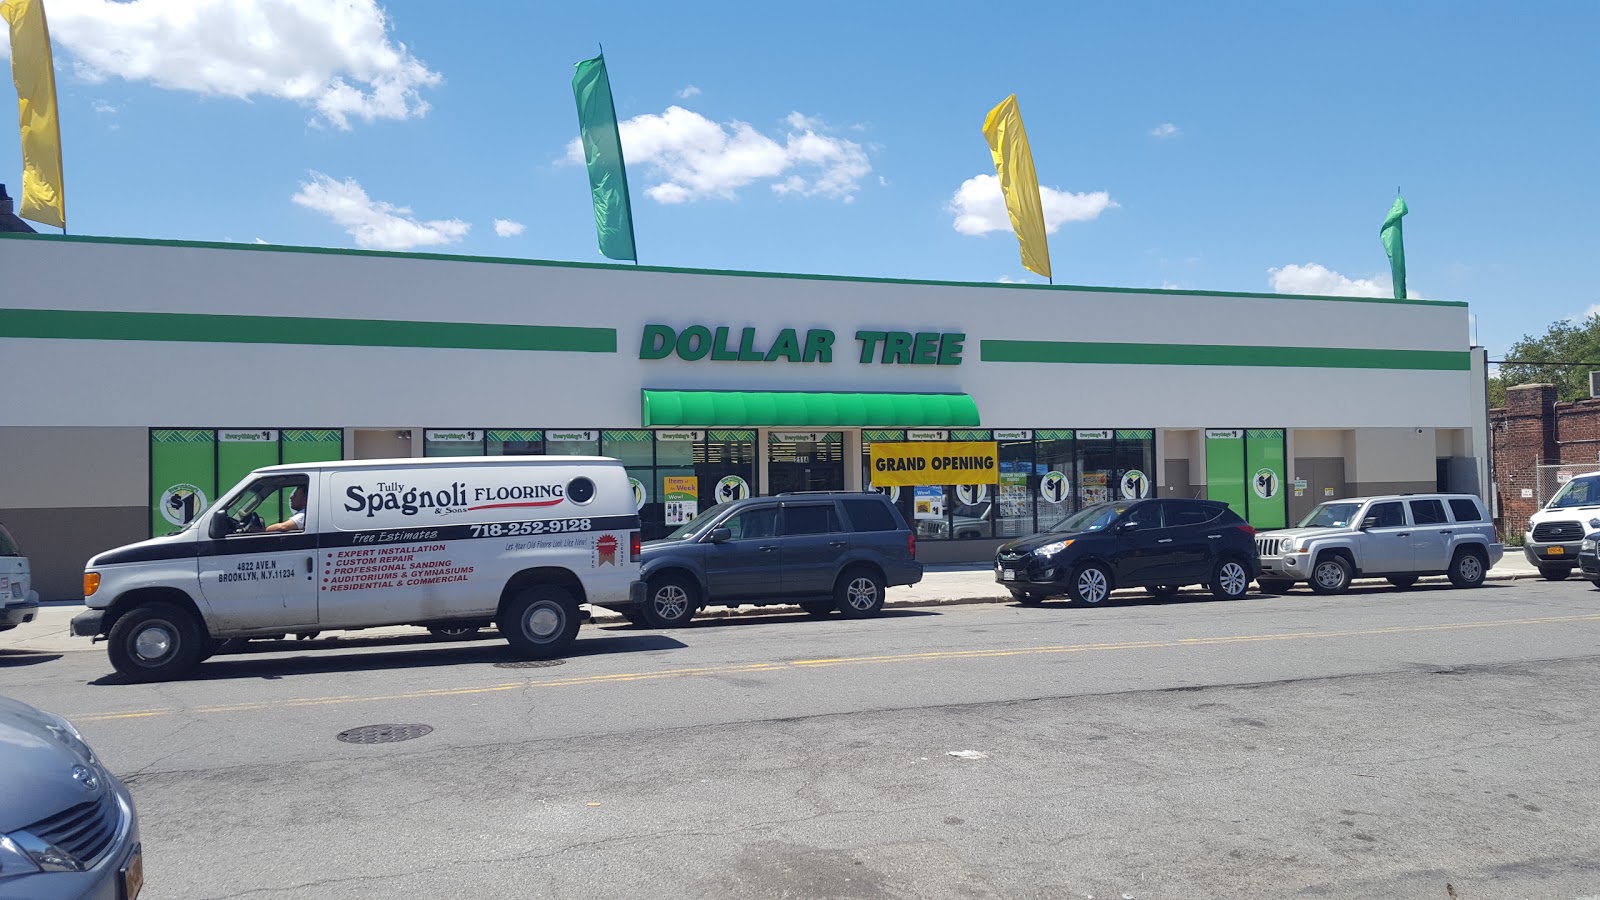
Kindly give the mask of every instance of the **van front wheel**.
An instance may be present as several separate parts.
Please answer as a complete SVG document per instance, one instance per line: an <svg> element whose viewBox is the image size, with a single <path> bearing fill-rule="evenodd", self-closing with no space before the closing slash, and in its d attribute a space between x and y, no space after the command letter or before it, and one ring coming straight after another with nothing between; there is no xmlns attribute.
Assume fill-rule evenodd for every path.
<svg viewBox="0 0 1600 900"><path fill-rule="evenodd" d="M129 679L140 682L163 681L180 677L196 666L207 648L202 646L206 638L194 616L178 605L166 602L156 602L134 608L121 616L109 632L108 655L115 669Z"/></svg>
<svg viewBox="0 0 1600 900"><path fill-rule="evenodd" d="M507 603L498 622L499 629L516 654L525 658L540 659L555 657L567 650L574 640L580 624L579 605L568 589L552 585L540 585L523 590Z"/></svg>

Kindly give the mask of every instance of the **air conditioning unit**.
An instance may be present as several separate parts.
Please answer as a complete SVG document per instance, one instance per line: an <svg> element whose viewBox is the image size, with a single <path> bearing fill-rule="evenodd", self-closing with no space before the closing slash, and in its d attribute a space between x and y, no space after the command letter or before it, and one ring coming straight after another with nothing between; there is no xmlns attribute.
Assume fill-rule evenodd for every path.
<svg viewBox="0 0 1600 900"><path fill-rule="evenodd" d="M1591 398L1600 397L1600 372L1594 371L1589 372L1589 383Z"/></svg>

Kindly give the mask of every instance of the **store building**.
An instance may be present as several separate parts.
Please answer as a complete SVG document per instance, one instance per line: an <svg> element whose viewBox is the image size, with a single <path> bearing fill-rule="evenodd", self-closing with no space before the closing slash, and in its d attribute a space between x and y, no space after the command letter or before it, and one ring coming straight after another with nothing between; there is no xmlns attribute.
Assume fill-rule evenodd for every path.
<svg viewBox="0 0 1600 900"><path fill-rule="evenodd" d="M29 550L41 596L76 596L82 562L95 551L176 528L258 465L337 458L537 453L610 455L626 462L649 537L720 499L750 493L873 487L875 457L922 458L926 483L893 488L929 562L988 559L1001 539L1049 528L1083 505L1119 495L1224 498L1261 528L1281 527L1327 497L1442 488L1480 493L1487 484L1483 353L1468 346L1468 309L1461 303L803 276L314 249L0 234L0 377L10 389L0 401L0 518Z"/></svg>

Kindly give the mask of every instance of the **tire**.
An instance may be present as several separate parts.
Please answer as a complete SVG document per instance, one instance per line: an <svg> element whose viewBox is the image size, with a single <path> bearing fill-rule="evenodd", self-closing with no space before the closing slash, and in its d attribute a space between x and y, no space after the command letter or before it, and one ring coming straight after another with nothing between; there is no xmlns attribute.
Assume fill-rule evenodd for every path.
<svg viewBox="0 0 1600 900"><path fill-rule="evenodd" d="M1026 591L1012 590L1010 592L1014 600L1024 606L1038 606L1042 604L1046 598L1044 594L1034 591Z"/></svg>
<svg viewBox="0 0 1600 900"><path fill-rule="evenodd" d="M815 617L824 617L833 612L836 607L836 602L829 600L819 600L817 601L803 601L798 604L803 611L809 615Z"/></svg>
<svg viewBox="0 0 1600 900"><path fill-rule="evenodd" d="M684 577L677 575L661 575L650 581L643 613L647 625L659 628L672 628L687 625L698 608L699 600L697 588Z"/></svg>
<svg viewBox="0 0 1600 900"><path fill-rule="evenodd" d="M1416 584L1418 577L1414 575L1398 575L1385 578L1391 585L1397 589L1404 590L1412 587Z"/></svg>
<svg viewBox="0 0 1600 900"><path fill-rule="evenodd" d="M1291 590L1295 583L1294 581L1283 579L1272 579L1258 579L1257 584L1260 591L1267 594L1286 594Z"/></svg>
<svg viewBox="0 0 1600 900"><path fill-rule="evenodd" d="M845 618L864 618L879 615L884 604L886 588L882 577L869 569L857 568L845 571L838 580L835 587L835 600L837 607Z"/></svg>
<svg viewBox="0 0 1600 900"><path fill-rule="evenodd" d="M1210 587L1213 597L1224 600L1235 600L1243 598L1248 592L1251 580L1248 568L1237 559L1225 558L1218 563L1211 576Z"/></svg>
<svg viewBox="0 0 1600 900"><path fill-rule="evenodd" d="M1590 579L1597 589L1600 589L1600 578L1596 578L1594 579Z"/></svg>
<svg viewBox="0 0 1600 900"><path fill-rule="evenodd" d="M1145 592L1154 599L1165 601L1173 598L1179 593L1180 587L1176 585L1156 585L1144 587Z"/></svg>
<svg viewBox="0 0 1600 900"><path fill-rule="evenodd" d="M1352 576L1352 570L1348 561L1341 556L1329 555L1321 558L1313 567L1309 584L1314 593L1325 595L1341 594L1348 590Z"/></svg>
<svg viewBox="0 0 1600 900"><path fill-rule="evenodd" d="M1458 550L1452 561L1448 574L1449 579L1456 588L1471 588L1481 586L1486 576L1487 564L1480 552L1469 549Z"/></svg>
<svg viewBox="0 0 1600 900"><path fill-rule="evenodd" d="M465 639L476 635L482 626L477 624L449 624L428 626L427 629L433 636L444 639Z"/></svg>
<svg viewBox="0 0 1600 900"><path fill-rule="evenodd" d="M553 585L537 585L523 590L505 605L498 623L499 629L517 655L528 659L542 659L555 657L566 651L573 643L581 621L579 604L568 589Z"/></svg>
<svg viewBox="0 0 1600 900"><path fill-rule="evenodd" d="M629 622L634 625L646 625L648 624L642 607L628 607L620 611L622 616Z"/></svg>
<svg viewBox="0 0 1600 900"><path fill-rule="evenodd" d="M227 642L221 639L206 638L203 642L201 652L198 658L197 662L203 662L220 652Z"/></svg>
<svg viewBox="0 0 1600 900"><path fill-rule="evenodd" d="M1572 568L1568 566L1562 566L1540 565L1538 568L1540 574L1545 580L1556 581L1564 580L1570 576L1572 572ZM1454 569L1454 563L1452 563L1452 569Z"/></svg>
<svg viewBox="0 0 1600 900"><path fill-rule="evenodd" d="M192 670L208 647L209 640L192 614L178 605L167 602L155 602L132 609L119 618L111 629L108 641L108 654L115 669L130 680L141 682L164 681L180 677Z"/></svg>
<svg viewBox="0 0 1600 900"><path fill-rule="evenodd" d="M1089 605L1100 605L1109 599L1113 586L1111 574L1104 566L1098 563L1086 563L1075 570L1069 583L1068 592L1072 600Z"/></svg>

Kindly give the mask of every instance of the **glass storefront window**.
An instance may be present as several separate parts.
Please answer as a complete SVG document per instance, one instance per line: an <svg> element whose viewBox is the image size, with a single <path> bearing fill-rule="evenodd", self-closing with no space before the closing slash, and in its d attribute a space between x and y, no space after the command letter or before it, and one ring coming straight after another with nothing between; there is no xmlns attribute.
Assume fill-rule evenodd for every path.
<svg viewBox="0 0 1600 900"><path fill-rule="evenodd" d="M486 453L491 456L506 455L541 455L545 452L544 447L543 432L539 430L523 429L518 430L502 429L492 429L487 432Z"/></svg>
<svg viewBox="0 0 1600 900"><path fill-rule="evenodd" d="M1115 431L1115 485L1112 493L1114 498L1127 499L1139 499L1156 495L1154 460L1154 431L1133 429Z"/></svg>
<svg viewBox="0 0 1600 900"><path fill-rule="evenodd" d="M997 440L1000 470L995 513L996 537L1018 537L1034 533L1034 502L1039 478L1034 469L1034 448L1030 432L1018 432L1012 440ZM996 438L1002 437L1004 433L996 432Z"/></svg>
<svg viewBox="0 0 1600 900"><path fill-rule="evenodd" d="M1035 434L1035 457L1036 487L1034 491L1036 508L1036 532L1058 531L1064 521L1075 509L1076 470L1072 430L1037 430Z"/></svg>
<svg viewBox="0 0 1600 900"><path fill-rule="evenodd" d="M706 433L706 440L695 445L694 470L700 481L699 508L703 510L717 503L759 495L761 486L757 482L757 431L753 430L711 430Z"/></svg>
<svg viewBox="0 0 1600 900"><path fill-rule="evenodd" d="M480 429L425 429L424 434L424 457L449 457L482 456L485 452L485 431Z"/></svg>
<svg viewBox="0 0 1600 900"><path fill-rule="evenodd" d="M549 455L566 456L591 456L600 455L600 432L596 430L570 429L544 429L544 452Z"/></svg>
<svg viewBox="0 0 1600 900"><path fill-rule="evenodd" d="M1076 504L1080 508L1112 499L1115 486L1116 464L1116 448L1113 431L1108 429L1090 430L1080 429L1075 432L1076 444Z"/></svg>
<svg viewBox="0 0 1600 900"><path fill-rule="evenodd" d="M776 494L792 491L810 491L843 490L844 484L843 433L834 431L774 431L769 433L768 464L769 493Z"/></svg>

